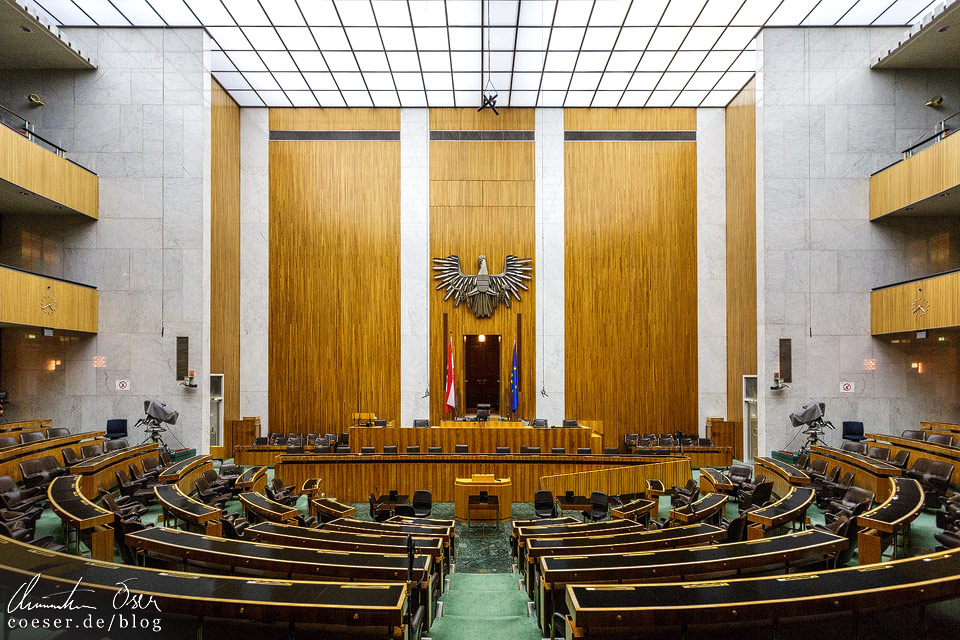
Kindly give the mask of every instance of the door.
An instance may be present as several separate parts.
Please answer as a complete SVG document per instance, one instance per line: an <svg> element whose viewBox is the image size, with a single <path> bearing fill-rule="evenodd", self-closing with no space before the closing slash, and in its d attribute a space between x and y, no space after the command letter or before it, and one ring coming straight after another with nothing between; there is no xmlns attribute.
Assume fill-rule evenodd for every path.
<svg viewBox="0 0 960 640"><path fill-rule="evenodd" d="M490 404L492 414L499 414L500 390L500 357L501 335L465 335L464 362L464 381L465 411L467 415L476 413L477 404Z"/></svg>
<svg viewBox="0 0 960 640"><path fill-rule="evenodd" d="M748 444L747 450L750 456L750 460L755 459L758 455L758 432L757 375L745 375L743 378L743 398L744 402L743 411L743 423Z"/></svg>

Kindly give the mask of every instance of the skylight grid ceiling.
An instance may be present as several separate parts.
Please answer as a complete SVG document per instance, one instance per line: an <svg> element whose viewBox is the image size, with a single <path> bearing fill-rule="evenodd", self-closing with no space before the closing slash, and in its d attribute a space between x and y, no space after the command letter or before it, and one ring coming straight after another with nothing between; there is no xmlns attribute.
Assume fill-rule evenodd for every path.
<svg viewBox="0 0 960 640"><path fill-rule="evenodd" d="M499 92L498 106L560 107L725 106L755 73L755 37L763 26L904 25L919 21L935 2L928 0L35 0L53 23L66 26L204 26L213 38L212 73L241 106L407 107L480 106L483 87Z"/></svg>

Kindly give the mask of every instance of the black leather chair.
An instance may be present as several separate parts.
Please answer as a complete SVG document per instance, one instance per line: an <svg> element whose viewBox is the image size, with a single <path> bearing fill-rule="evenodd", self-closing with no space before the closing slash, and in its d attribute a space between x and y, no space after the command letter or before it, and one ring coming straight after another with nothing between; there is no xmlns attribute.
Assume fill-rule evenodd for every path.
<svg viewBox="0 0 960 640"><path fill-rule="evenodd" d="M383 455L398 455L398 447L395 445L388 445L383 447Z"/></svg>
<svg viewBox="0 0 960 640"><path fill-rule="evenodd" d="M419 445L408 445L405 450L406 454L419 454L421 453Z"/></svg>
<svg viewBox="0 0 960 640"><path fill-rule="evenodd" d="M288 454L304 454L304 447L301 445L287 445L285 453Z"/></svg>
<svg viewBox="0 0 960 640"><path fill-rule="evenodd" d="M577 449L577 455L590 455L592 450L588 447L583 448L579 447Z"/></svg>
<svg viewBox="0 0 960 640"><path fill-rule="evenodd" d="M673 447L677 445L673 437L669 435L664 436L660 436L657 441L657 446L664 447Z"/></svg>
<svg viewBox="0 0 960 640"><path fill-rule="evenodd" d="M505 446L497 446L495 452L496 454L500 454L502 455L511 453L510 448L511 447Z"/></svg>
<svg viewBox="0 0 960 640"><path fill-rule="evenodd" d="M829 500L840 499L853 484L855 475L853 472L846 472L839 480L825 483L822 486L816 493L816 500L819 508L826 509Z"/></svg>
<svg viewBox="0 0 960 640"><path fill-rule="evenodd" d="M430 424L429 423L429 419L414 419L413 423L413 427L418 428L429 428Z"/></svg>
<svg viewBox="0 0 960 640"><path fill-rule="evenodd" d="M350 447L345 445L341 445L336 447L335 452L337 454L349 454L350 452Z"/></svg>
<svg viewBox="0 0 960 640"><path fill-rule="evenodd" d="M469 444L455 444L455 454L465 454L469 453Z"/></svg>
<svg viewBox="0 0 960 640"><path fill-rule="evenodd" d="M925 440L925 432L921 430L904 430L899 437L906 439L921 440Z"/></svg>
<svg viewBox="0 0 960 640"><path fill-rule="evenodd" d="M377 522L382 522L386 520L391 516L388 510L378 510L375 501L375 497L373 493L370 493L368 499L369 500L370 514L371 519Z"/></svg>
<svg viewBox="0 0 960 640"><path fill-rule="evenodd" d="M934 536L935 540L945 549L951 549L960 548L960 534L944 531L945 532L935 533Z"/></svg>
<svg viewBox="0 0 960 640"><path fill-rule="evenodd" d="M698 438L697 446L715 446L713 440L710 438Z"/></svg>
<svg viewBox="0 0 960 640"><path fill-rule="evenodd" d="M954 496L941 498L940 501L943 506L943 511L936 511L936 526L942 529L955 531L960 530L960 494L955 494Z"/></svg>
<svg viewBox="0 0 960 640"><path fill-rule="evenodd" d="M521 447L520 454L541 454L541 447L537 446L525 446L527 445Z"/></svg>
<svg viewBox="0 0 960 640"><path fill-rule="evenodd" d="M202 477L206 480L210 487L225 492L229 491L229 485L228 481L220 477L217 472L211 469L208 469L202 473Z"/></svg>
<svg viewBox="0 0 960 640"><path fill-rule="evenodd" d="M5 448L9 447L18 446L22 443L17 438L9 436L2 436L0 439L0 448Z"/></svg>
<svg viewBox="0 0 960 640"><path fill-rule="evenodd" d="M420 518L425 518L429 517L432 511L432 493L428 490L416 490L413 495L411 502L415 517Z"/></svg>
<svg viewBox="0 0 960 640"><path fill-rule="evenodd" d="M575 419L564 419L562 422L562 427L571 428L578 427L578 421Z"/></svg>
<svg viewBox="0 0 960 640"><path fill-rule="evenodd" d="M846 441L851 441L860 442L866 439L864 435L864 426L862 421L842 421L842 438Z"/></svg>
<svg viewBox="0 0 960 640"><path fill-rule="evenodd" d="M699 496L699 487L697 481L691 478L686 483L683 487L675 485L671 486L671 505L674 507L683 506L688 504Z"/></svg>
<svg viewBox="0 0 960 640"><path fill-rule="evenodd" d="M624 442L627 453L632 453L633 449L638 446L639 438L639 434L634 433L630 434L626 434L624 437Z"/></svg>
<svg viewBox="0 0 960 640"><path fill-rule="evenodd" d="M34 432L24 433L20 435L20 440L21 444L29 444L27 443L42 441L47 439L44 433L38 431Z"/></svg>
<svg viewBox="0 0 960 640"><path fill-rule="evenodd" d="M46 499L46 493L38 487L28 488L21 489L10 476L0 476L0 506L9 510L22 511L26 510L38 504Z"/></svg>
<svg viewBox="0 0 960 640"><path fill-rule="evenodd" d="M954 442L954 437L950 435L946 434L931 434L926 437L926 442L940 445L952 447Z"/></svg>
<svg viewBox="0 0 960 640"><path fill-rule="evenodd" d="M431 454L438 455L442 454L442 447L440 446L429 446L428 449L428 454Z"/></svg>
<svg viewBox="0 0 960 640"><path fill-rule="evenodd" d="M590 498L591 504L591 508L581 512L584 521L597 521L602 520L607 517L609 508L609 502L607 494L603 492L593 491Z"/></svg>
<svg viewBox="0 0 960 640"><path fill-rule="evenodd" d="M246 519L233 516L231 517L224 517L220 518L221 527L223 533L223 537L230 539L244 539L244 531L250 525Z"/></svg>
<svg viewBox="0 0 960 640"><path fill-rule="evenodd" d="M547 428L549 425L547 419L536 418L531 421L531 426L535 428Z"/></svg>
<svg viewBox="0 0 960 640"><path fill-rule="evenodd" d="M155 497L153 489L146 489L142 484L131 481L126 472L122 470L116 470L115 474L121 495L126 496L138 501L145 506Z"/></svg>
<svg viewBox="0 0 960 640"><path fill-rule="evenodd" d="M552 447L551 450L551 454L558 455L565 455L566 451L564 447Z"/></svg>
<svg viewBox="0 0 960 640"><path fill-rule="evenodd" d="M939 498L944 496L949 486L950 479L954 470L954 465L941 461L924 458L918 458L910 469L906 471L905 475L920 482L925 492L925 503L927 507L939 507Z"/></svg>
<svg viewBox="0 0 960 640"><path fill-rule="evenodd" d="M294 485L284 485L281 479L275 476L272 480L270 484L275 493L283 496L292 495L296 488Z"/></svg>
<svg viewBox="0 0 960 640"><path fill-rule="evenodd" d="M129 474L132 481L139 484L145 488L151 488L160 484L162 484L155 479L145 475L139 469L135 463L129 463L128 468ZM210 473L216 476L215 472L210 470L203 475Z"/></svg>
<svg viewBox="0 0 960 640"><path fill-rule="evenodd" d="M47 428L45 432L48 439L67 436L70 435L69 429L62 427L51 427Z"/></svg>
<svg viewBox="0 0 960 640"><path fill-rule="evenodd" d="M604 447L604 455L614 456L615 455L619 454L619 449L616 447Z"/></svg>
<svg viewBox="0 0 960 640"><path fill-rule="evenodd" d="M415 509L412 505L404 504L398 504L394 506L393 512L395 516L407 517L411 518L416 517L416 513Z"/></svg>
<svg viewBox="0 0 960 640"><path fill-rule="evenodd" d="M552 492L548 490L539 490L535 493L534 502L535 513L538 518L554 518L557 514L556 504Z"/></svg>
<svg viewBox="0 0 960 640"><path fill-rule="evenodd" d="M372 422L374 423L373 427L386 427L387 423L386 419L376 419Z"/></svg>
<svg viewBox="0 0 960 640"><path fill-rule="evenodd" d="M721 525L727 529L727 537L725 541L729 543L736 542L740 542L746 540L747 526L747 518L750 510L745 510L736 517L731 520L721 519Z"/></svg>
<svg viewBox="0 0 960 640"><path fill-rule="evenodd" d="M841 450L866 455L868 450L868 446L867 443L860 441L848 440L844 440L841 445Z"/></svg>
<svg viewBox="0 0 960 640"><path fill-rule="evenodd" d="M238 465L229 463L221 463L219 470L219 475L220 479L225 481L228 487L232 490L235 486L236 480L242 475L243 471L242 467Z"/></svg>
<svg viewBox="0 0 960 640"><path fill-rule="evenodd" d="M890 449L879 447L874 446L869 448L867 452L867 457L883 461L889 461L890 457Z"/></svg>
<svg viewBox="0 0 960 640"><path fill-rule="evenodd" d="M814 483L822 481L827 474L828 460L820 458L820 459L811 460L810 465L806 471Z"/></svg>
<svg viewBox="0 0 960 640"><path fill-rule="evenodd" d="M823 487L837 482L839 480L841 469L839 465L834 465L827 474L814 480L812 484L813 488L818 492L823 490Z"/></svg>
<svg viewBox="0 0 960 640"><path fill-rule="evenodd" d="M363 446L360 451L361 455L371 455L376 453L375 447L369 446Z"/></svg>
<svg viewBox="0 0 960 640"><path fill-rule="evenodd" d="M106 489L101 486L98 490L102 506L109 510L122 515L124 517L133 515L140 516L147 513L150 510L140 502L128 496L119 495L115 496Z"/></svg>

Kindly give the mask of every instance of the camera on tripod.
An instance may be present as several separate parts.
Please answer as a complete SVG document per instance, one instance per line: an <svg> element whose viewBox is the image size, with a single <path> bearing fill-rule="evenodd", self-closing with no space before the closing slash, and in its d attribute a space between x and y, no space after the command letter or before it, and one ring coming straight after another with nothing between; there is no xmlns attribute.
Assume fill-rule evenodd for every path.
<svg viewBox="0 0 960 640"><path fill-rule="evenodd" d="M802 409L789 415L793 427L807 427L801 432L807 435L807 441L800 450L800 454L808 453L811 446L826 444L821 439L825 432L826 428L835 429L831 422L824 420L825 402L806 404Z"/></svg>
<svg viewBox="0 0 960 640"><path fill-rule="evenodd" d="M141 426L144 426L145 437L141 444L148 442L157 443L160 449L169 452L169 448L163 440L163 434L167 430L160 425L163 423L171 425L176 424L179 416L178 412L167 408L165 404L152 400L144 401L144 411L146 415L138 420L134 427L135 429Z"/></svg>

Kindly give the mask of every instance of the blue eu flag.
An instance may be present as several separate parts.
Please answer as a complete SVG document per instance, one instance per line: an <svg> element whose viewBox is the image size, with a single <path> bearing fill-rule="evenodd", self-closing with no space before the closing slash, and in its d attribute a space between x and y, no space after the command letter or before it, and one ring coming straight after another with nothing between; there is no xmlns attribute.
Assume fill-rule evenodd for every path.
<svg viewBox="0 0 960 640"><path fill-rule="evenodd" d="M519 385L518 372L517 357L516 340L513 347L513 358L510 384L511 396L511 411L516 414L518 407Z"/></svg>

